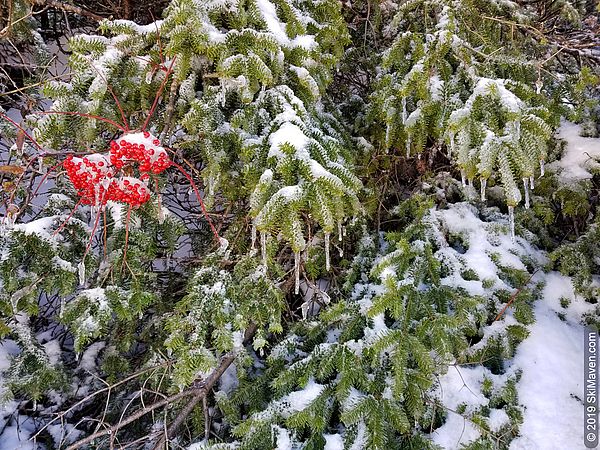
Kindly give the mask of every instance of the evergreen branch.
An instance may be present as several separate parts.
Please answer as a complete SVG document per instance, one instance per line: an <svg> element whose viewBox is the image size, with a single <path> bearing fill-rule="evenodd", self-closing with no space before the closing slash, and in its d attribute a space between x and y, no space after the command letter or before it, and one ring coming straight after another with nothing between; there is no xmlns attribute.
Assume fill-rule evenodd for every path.
<svg viewBox="0 0 600 450"><path fill-rule="evenodd" d="M208 393L235 359L237 355L236 351L231 351L222 357L216 369L208 376L206 380L197 380L191 385L200 384L201 386L198 392L182 410L171 424L165 434L164 432L153 447L153 450L159 450L163 448L167 440L173 437L184 421L198 403L205 398ZM258 326L252 323L245 333L243 344L247 345L253 337Z"/></svg>

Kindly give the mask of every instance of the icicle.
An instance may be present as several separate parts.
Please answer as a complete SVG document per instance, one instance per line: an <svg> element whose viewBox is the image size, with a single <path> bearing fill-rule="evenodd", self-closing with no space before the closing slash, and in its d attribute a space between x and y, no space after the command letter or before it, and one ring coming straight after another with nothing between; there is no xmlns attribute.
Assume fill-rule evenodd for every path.
<svg viewBox="0 0 600 450"><path fill-rule="evenodd" d="M455 143L455 137L454 133L451 133L450 136L450 145L448 151L448 158L450 159L453 153L454 153Z"/></svg>
<svg viewBox="0 0 600 450"><path fill-rule="evenodd" d="M94 205L90 205L90 217L89 228L92 229L93 229L95 223L96 213L96 208Z"/></svg>
<svg viewBox="0 0 600 450"><path fill-rule="evenodd" d="M19 209L15 204L10 204L7 209L6 214L6 215L2 221L2 225L4 225L6 229L12 229L16 220Z"/></svg>
<svg viewBox="0 0 600 450"><path fill-rule="evenodd" d="M538 95L541 94L542 86L543 88L543 83L541 79L538 79L536 82L536 92Z"/></svg>
<svg viewBox="0 0 600 450"><path fill-rule="evenodd" d="M79 281L81 285L84 285L86 281L86 272L85 263L83 259L78 265L78 269Z"/></svg>
<svg viewBox="0 0 600 450"><path fill-rule="evenodd" d="M525 197L525 208L528 209L529 209L530 205L529 190L528 178L523 178L524 189Z"/></svg>
<svg viewBox="0 0 600 450"><path fill-rule="evenodd" d="M229 242L226 238L222 237L219 238L220 246L218 252L222 254L226 255L230 252L227 252L228 246L229 246Z"/></svg>
<svg viewBox="0 0 600 450"><path fill-rule="evenodd" d="M467 181L467 185L469 188L473 186L473 180L472 178L468 178Z"/></svg>
<svg viewBox="0 0 600 450"><path fill-rule="evenodd" d="M326 271L330 271L330 233L325 233L325 247L326 267Z"/></svg>
<svg viewBox="0 0 600 450"><path fill-rule="evenodd" d="M534 177L533 175L529 177L530 187L531 190L534 190Z"/></svg>
<svg viewBox="0 0 600 450"><path fill-rule="evenodd" d="M386 127L386 135L385 140L386 148L389 148L389 142L390 128L390 124L388 123Z"/></svg>
<svg viewBox="0 0 600 450"><path fill-rule="evenodd" d="M407 120L407 104L406 97L403 97L402 100L402 122L403 126L404 126Z"/></svg>
<svg viewBox="0 0 600 450"><path fill-rule="evenodd" d="M295 283L295 294L299 294L300 265L300 252L294 252L294 263Z"/></svg>
<svg viewBox="0 0 600 450"><path fill-rule="evenodd" d="M420 162L421 158L421 153L418 153L417 156L417 157Z"/></svg>
<svg viewBox="0 0 600 450"><path fill-rule="evenodd" d="M466 172L463 170L461 170L461 178L462 186L465 187L467 186L466 181Z"/></svg>
<svg viewBox="0 0 600 450"><path fill-rule="evenodd" d="M486 178L482 178L481 181L481 201L484 202L486 201L486 192L487 180Z"/></svg>
<svg viewBox="0 0 600 450"><path fill-rule="evenodd" d="M408 158L410 157L411 143L411 137L409 136L407 137L406 146L406 157Z"/></svg>
<svg viewBox="0 0 600 450"><path fill-rule="evenodd" d="M221 90L221 91L219 94L221 105L223 107L225 107L226 103L226 90L225 81L222 77L220 80Z"/></svg>
<svg viewBox="0 0 600 450"><path fill-rule="evenodd" d="M261 231L260 235L261 239L261 252L263 264L266 268L267 264L267 251L266 247L267 241L267 237L266 232L262 231Z"/></svg>
<svg viewBox="0 0 600 450"><path fill-rule="evenodd" d="M44 173L44 169L43 158L38 158L38 172L43 173Z"/></svg>
<svg viewBox="0 0 600 450"><path fill-rule="evenodd" d="M341 242L342 242L343 236L342 221L338 222L338 241Z"/></svg>
<svg viewBox="0 0 600 450"><path fill-rule="evenodd" d="M540 168L541 174L540 172L540 177L544 176L545 170L545 164L544 160L541 160L540 163Z"/></svg>
<svg viewBox="0 0 600 450"><path fill-rule="evenodd" d="M98 183L94 185L95 202L94 206L99 206L100 202L100 184Z"/></svg>
<svg viewBox="0 0 600 450"><path fill-rule="evenodd" d="M255 249L256 240L257 236L257 230L255 225L253 224L252 223L251 230L251 250L254 251Z"/></svg>
<svg viewBox="0 0 600 450"><path fill-rule="evenodd" d="M509 218L509 223L510 229L511 239L514 243L515 239L515 225L514 210L514 206L508 206Z"/></svg>

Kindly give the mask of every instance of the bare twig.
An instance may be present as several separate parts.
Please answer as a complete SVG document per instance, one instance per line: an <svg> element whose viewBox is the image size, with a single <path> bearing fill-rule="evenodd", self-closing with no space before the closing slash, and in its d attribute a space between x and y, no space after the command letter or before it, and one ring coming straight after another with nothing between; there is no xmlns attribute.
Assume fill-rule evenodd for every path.
<svg viewBox="0 0 600 450"><path fill-rule="evenodd" d="M32 5L46 7L50 7L58 9L63 11L68 12L93 19L97 21L105 20L103 19L105 18L101 16L77 6L62 2L54 0L28 0Z"/></svg>
<svg viewBox="0 0 600 450"><path fill-rule="evenodd" d="M203 389L195 387L186 390L162 400L149 405L145 408L140 409L117 424L95 433L87 437L76 442L67 448L66 450L75 450L84 446L103 436L109 435L113 436L123 427L135 421L154 410L166 406L183 398L194 395L198 396L198 393L203 391Z"/></svg>

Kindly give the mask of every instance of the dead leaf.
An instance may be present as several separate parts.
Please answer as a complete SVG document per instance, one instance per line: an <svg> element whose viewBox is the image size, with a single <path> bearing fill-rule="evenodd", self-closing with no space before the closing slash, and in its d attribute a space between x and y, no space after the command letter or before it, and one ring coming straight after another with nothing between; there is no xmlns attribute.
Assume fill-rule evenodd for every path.
<svg viewBox="0 0 600 450"><path fill-rule="evenodd" d="M0 173L7 173L15 175L21 175L25 171L22 167L14 165L0 165Z"/></svg>
<svg viewBox="0 0 600 450"><path fill-rule="evenodd" d="M10 181L6 181L2 183L2 190L5 192L11 193L12 192L16 189L16 186L14 182Z"/></svg>
<svg viewBox="0 0 600 450"><path fill-rule="evenodd" d="M21 129L20 128L17 132L16 141L16 146L19 153L22 154L25 140L25 132Z"/></svg>

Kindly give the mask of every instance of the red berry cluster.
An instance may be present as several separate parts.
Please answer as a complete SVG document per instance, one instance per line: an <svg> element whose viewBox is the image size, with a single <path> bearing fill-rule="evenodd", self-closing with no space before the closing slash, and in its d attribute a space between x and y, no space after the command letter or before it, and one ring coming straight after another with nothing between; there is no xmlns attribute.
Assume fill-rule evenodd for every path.
<svg viewBox="0 0 600 450"><path fill-rule="evenodd" d="M100 154L93 154L82 158L74 157L70 154L64 163L67 174L82 200L82 204L91 204L95 205L100 202L105 204L108 199L106 193L109 190L113 174L108 158L104 155Z"/></svg>
<svg viewBox="0 0 600 450"><path fill-rule="evenodd" d="M110 143L110 161L115 167L119 169L129 162L138 162L140 172L151 172L157 175L170 167L171 162L164 148L160 146L160 141L152 136L149 132L128 134L119 139Z"/></svg>
<svg viewBox="0 0 600 450"><path fill-rule="evenodd" d="M116 141L111 141L109 154L93 154L81 158L70 156L65 160L64 165L68 176L81 198L82 203L96 206L103 205L110 200L126 203L132 206L138 206L150 200L150 190L146 182L149 178L149 173L159 174L172 165L165 150L160 146L160 142L147 132L126 134ZM130 163L139 163L140 178L128 176L115 177L117 171Z"/></svg>
<svg viewBox="0 0 600 450"><path fill-rule="evenodd" d="M114 198L111 200L127 203L133 206L138 206L146 202L150 199L150 191L146 183L135 177L121 177L121 178L112 182L109 191L109 195ZM110 192L114 187L114 192Z"/></svg>

